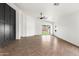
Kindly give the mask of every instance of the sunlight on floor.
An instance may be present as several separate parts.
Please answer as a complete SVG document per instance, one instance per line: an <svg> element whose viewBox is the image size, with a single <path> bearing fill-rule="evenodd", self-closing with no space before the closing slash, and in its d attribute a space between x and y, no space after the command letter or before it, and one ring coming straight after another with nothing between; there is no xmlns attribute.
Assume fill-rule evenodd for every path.
<svg viewBox="0 0 79 59"><path fill-rule="evenodd" d="M42 45L43 47L47 47L48 46L49 47L51 43L51 36L49 35L43 35L41 36L42 40Z"/></svg>

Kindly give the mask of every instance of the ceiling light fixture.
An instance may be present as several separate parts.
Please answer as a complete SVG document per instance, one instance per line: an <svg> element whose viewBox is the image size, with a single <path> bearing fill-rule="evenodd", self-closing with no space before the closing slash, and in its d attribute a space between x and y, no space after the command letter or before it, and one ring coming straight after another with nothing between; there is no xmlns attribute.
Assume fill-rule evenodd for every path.
<svg viewBox="0 0 79 59"><path fill-rule="evenodd" d="M54 3L55 6L58 6L60 4L58 3Z"/></svg>

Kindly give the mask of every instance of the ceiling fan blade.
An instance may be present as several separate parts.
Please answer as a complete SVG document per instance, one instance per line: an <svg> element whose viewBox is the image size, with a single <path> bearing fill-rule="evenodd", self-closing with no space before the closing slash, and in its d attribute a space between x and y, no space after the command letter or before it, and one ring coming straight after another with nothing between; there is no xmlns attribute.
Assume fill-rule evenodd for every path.
<svg viewBox="0 0 79 59"><path fill-rule="evenodd" d="M42 18L47 19L48 17L43 16L45 17Z"/></svg>

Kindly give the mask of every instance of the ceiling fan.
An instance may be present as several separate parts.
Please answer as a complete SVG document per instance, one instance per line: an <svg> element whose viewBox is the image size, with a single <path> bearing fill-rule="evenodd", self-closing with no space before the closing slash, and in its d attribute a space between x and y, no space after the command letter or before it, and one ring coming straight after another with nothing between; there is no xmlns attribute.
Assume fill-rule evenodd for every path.
<svg viewBox="0 0 79 59"><path fill-rule="evenodd" d="M43 13L41 11L39 19L47 19L47 17L43 15Z"/></svg>

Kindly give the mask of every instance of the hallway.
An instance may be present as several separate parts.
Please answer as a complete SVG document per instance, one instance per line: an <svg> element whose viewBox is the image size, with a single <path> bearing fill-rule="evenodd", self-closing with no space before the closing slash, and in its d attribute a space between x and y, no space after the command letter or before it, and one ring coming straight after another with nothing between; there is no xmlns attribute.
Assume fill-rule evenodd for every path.
<svg viewBox="0 0 79 59"><path fill-rule="evenodd" d="M79 48L61 39L57 38L54 36L46 35L42 35L44 36L35 36L24 38L20 39L22 40L17 40L11 43L12 44L7 44L9 45L3 48L0 48L0 55L4 55L17 56L71 56L69 55L73 56L77 55L75 56L79 55Z"/></svg>

